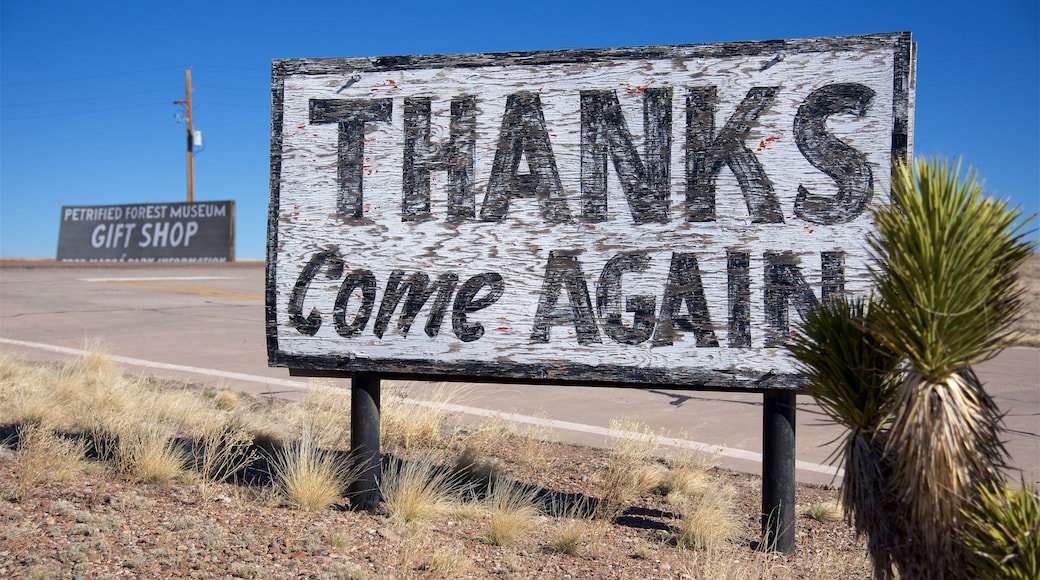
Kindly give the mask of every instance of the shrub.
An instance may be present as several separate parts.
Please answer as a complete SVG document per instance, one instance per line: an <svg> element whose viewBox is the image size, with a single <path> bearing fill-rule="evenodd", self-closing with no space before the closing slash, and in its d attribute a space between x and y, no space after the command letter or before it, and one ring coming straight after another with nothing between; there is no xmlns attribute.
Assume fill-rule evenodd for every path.
<svg viewBox="0 0 1040 580"><path fill-rule="evenodd" d="M1030 579L1040 578L1040 497L1035 486L1023 483L1017 491L1006 485L994 488L982 487L975 503L964 514L966 518L965 544L970 552L970 561L977 576L981 578Z"/></svg>

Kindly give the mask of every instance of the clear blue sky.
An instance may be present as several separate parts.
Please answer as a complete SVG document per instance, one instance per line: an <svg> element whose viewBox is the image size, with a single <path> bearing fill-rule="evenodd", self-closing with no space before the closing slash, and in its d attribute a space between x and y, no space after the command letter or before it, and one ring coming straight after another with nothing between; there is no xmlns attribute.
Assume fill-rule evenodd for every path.
<svg viewBox="0 0 1040 580"><path fill-rule="evenodd" d="M0 10L0 256L53 257L56 253L61 206L184 201L186 197L185 126L178 122L176 100L184 98L184 70L192 69L195 128L203 131L205 148L195 156L195 200L236 200L238 258L264 258L269 165L271 59L280 58L432 54L699 43L912 31L918 48L915 154L959 157L978 168L988 190L1031 214L1040 212L1040 20L1037 0L818 2L589 1L451 2L202 1L198 2L2 0Z"/></svg>

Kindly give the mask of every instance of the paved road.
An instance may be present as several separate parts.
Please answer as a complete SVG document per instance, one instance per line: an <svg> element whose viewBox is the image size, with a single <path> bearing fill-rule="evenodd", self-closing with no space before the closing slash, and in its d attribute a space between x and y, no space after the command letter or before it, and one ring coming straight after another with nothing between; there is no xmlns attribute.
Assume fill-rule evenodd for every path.
<svg viewBox="0 0 1040 580"><path fill-rule="evenodd" d="M307 379L290 377L286 369L267 367L264 327L264 272L262 262L191 266L126 265L72 266L51 263L8 261L0 263L0 353L35 360L73 359L85 346L97 344L126 366L128 372L207 383L251 393L274 393L291 398L303 396L309 385ZM613 420L621 418L646 424L669 433L676 445L703 443L723 447L720 465L760 474L762 395L755 394L583 387L459 384L455 404L468 418L503 412L532 425L551 426L553 437L585 444L602 445ZM1013 348L977 369L999 406L1007 413L1008 450L1028 481L1040 482L1040 349ZM821 423L810 398L799 396L796 478L806 483L834 482L835 470L828 463L840 430ZM412 385L416 399L431 392L427 384Z"/></svg>

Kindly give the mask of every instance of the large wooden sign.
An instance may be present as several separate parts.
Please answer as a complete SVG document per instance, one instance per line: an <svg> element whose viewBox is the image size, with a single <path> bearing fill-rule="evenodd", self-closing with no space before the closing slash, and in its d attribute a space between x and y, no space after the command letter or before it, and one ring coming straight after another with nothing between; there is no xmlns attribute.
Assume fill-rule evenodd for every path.
<svg viewBox="0 0 1040 580"><path fill-rule="evenodd" d="M849 37L622 49L405 57L277 60L273 65L272 149L267 292L269 363L308 372L370 372L539 381L633 383L702 388L797 388L784 344L804 311L831 295L866 291L865 239L872 226L871 209L887 201L891 166L908 155L911 140L914 54L909 33Z"/></svg>

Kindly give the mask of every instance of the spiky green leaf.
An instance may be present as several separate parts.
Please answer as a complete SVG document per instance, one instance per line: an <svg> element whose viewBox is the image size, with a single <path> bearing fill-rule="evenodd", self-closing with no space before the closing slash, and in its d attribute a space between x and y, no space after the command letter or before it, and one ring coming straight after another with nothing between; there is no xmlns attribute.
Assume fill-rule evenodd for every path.
<svg viewBox="0 0 1040 580"><path fill-rule="evenodd" d="M932 382L939 382L961 368L977 364L1009 344L1012 326L1020 314L1022 290L1017 283L1017 267L1031 254L1034 244L1026 241L1015 224L1021 214L1003 201L985 196L973 170L962 176L961 167L944 161L917 160L913 168L897 165L892 182L893 203L876 213L877 233L870 242L877 265L873 275L881 312L876 321L875 333L889 349L906 355L913 370Z"/></svg>

